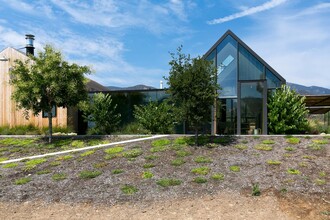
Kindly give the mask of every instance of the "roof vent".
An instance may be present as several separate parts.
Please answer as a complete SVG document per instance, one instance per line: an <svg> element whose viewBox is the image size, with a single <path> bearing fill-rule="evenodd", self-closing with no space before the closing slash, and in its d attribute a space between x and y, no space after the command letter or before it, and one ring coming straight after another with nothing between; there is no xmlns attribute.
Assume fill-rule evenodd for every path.
<svg viewBox="0 0 330 220"><path fill-rule="evenodd" d="M29 34L24 35L26 36L26 47L25 45L26 51L26 55L34 55L34 50L35 48L33 44L34 42L34 37L36 36Z"/></svg>

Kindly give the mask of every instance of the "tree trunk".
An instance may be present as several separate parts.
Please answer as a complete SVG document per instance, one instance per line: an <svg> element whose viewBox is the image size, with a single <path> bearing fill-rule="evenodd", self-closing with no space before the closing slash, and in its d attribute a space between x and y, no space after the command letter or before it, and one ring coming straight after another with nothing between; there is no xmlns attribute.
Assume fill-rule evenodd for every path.
<svg viewBox="0 0 330 220"><path fill-rule="evenodd" d="M198 146L198 127L195 127L195 145Z"/></svg>
<svg viewBox="0 0 330 220"><path fill-rule="evenodd" d="M52 113L50 110L48 113L49 130L49 143L52 143Z"/></svg>

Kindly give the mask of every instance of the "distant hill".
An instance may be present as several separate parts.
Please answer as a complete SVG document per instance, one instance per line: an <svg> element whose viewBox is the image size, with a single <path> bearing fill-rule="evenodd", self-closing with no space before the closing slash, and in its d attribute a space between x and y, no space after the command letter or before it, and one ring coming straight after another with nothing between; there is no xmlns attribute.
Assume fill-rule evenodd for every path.
<svg viewBox="0 0 330 220"><path fill-rule="evenodd" d="M287 86L288 85L294 90L300 94L303 95L317 95L330 94L330 89L325 88L316 86L311 86L309 87L297 84L287 82Z"/></svg>
<svg viewBox="0 0 330 220"><path fill-rule="evenodd" d="M145 90L156 89L156 88L151 86L143 85L139 84L141 85L137 85L129 87L120 87L112 86L108 86L106 87L113 91L124 90Z"/></svg>

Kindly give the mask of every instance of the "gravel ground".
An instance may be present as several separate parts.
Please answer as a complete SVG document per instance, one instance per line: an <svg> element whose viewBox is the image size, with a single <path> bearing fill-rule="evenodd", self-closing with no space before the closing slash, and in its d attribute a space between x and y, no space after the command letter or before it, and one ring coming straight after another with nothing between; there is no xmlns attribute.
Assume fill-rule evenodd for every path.
<svg viewBox="0 0 330 220"><path fill-rule="evenodd" d="M215 143L197 147L171 144L165 147L164 151L152 152L152 141L147 141L123 145L124 151L115 157L104 159L108 154L102 148L87 156L81 156L81 152L73 154L71 159L59 161L57 157L48 157L46 162L38 165L32 169L26 169L26 162L20 162L15 168L8 168L0 167L0 209L2 213L1 219L5 216L14 216L18 219L32 210L41 207L40 213L47 212L42 217L49 215L63 217L57 210L66 209L62 213L66 213L74 219L91 219L87 213L82 216L76 215L87 211L91 216L107 218L105 213L112 213L118 219L136 218L151 219L155 216L160 219L171 219L180 216L184 219L194 218L205 219L215 219L220 216L226 219L263 219L267 216L276 219L329 219L330 211L330 139L321 136L305 137L299 137L300 143L294 145L287 142L287 138L279 136L264 136L256 137L242 136L238 137L222 137L214 141ZM181 185L166 187L159 186L156 182L164 178L173 178L181 181ZM80 178L80 172L85 170L94 171L101 171L101 175L91 179L84 179ZM209 167L209 173L205 175L197 175L191 172L193 168L204 166ZM127 185L135 187L138 191L130 195L123 193L122 188ZM142 154L134 158L128 158L123 155L130 150L141 151ZM31 181L22 185L16 185L14 181L27 176ZM52 175L64 172L66 178L59 181L52 180ZM253 185L260 187L261 196L251 196ZM180 166L171 165L172 161L179 158L186 162ZM152 178L145 179L141 176L146 170L153 174ZM197 176L205 179L207 183L197 183L193 181ZM224 174L223 180L216 180L211 177L215 174ZM280 165L271 165L266 162L270 160L281 161ZM209 160L204 163L197 163L196 158L202 157ZM230 170L230 166L239 166L240 172L235 172ZM257 150L256 146L264 148L270 146L272 150ZM290 174L287 170L298 170L300 174ZM124 171L119 174L113 174L115 168ZM144 168L146 164L154 164L152 168ZM39 175L40 171L46 170L50 173ZM34 214L34 219L42 219L41 217ZM264 144L270 140L275 142L272 144ZM182 157L182 152L188 152L186 156Z"/></svg>

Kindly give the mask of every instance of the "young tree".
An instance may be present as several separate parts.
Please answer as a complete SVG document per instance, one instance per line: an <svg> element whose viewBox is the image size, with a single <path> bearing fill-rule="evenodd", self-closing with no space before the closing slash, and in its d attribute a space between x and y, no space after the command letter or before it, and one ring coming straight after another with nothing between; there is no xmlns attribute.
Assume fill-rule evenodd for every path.
<svg viewBox="0 0 330 220"><path fill-rule="evenodd" d="M173 106L169 104L165 101L161 103L151 101L146 105L134 106L134 116L138 123L145 129L146 129L152 133L161 133L166 134L173 133L175 120L174 117L172 109Z"/></svg>
<svg viewBox="0 0 330 220"><path fill-rule="evenodd" d="M92 133L101 134L109 134L116 129L116 128L120 122L121 114L116 112L117 105L112 103L111 94L96 93L92 98L89 105L88 106L86 110L85 108L85 113L87 120L88 120L95 123L95 127L93 128Z"/></svg>
<svg viewBox="0 0 330 220"><path fill-rule="evenodd" d="M168 93L171 95L170 98L177 107L175 116L176 115L183 121L189 122L195 131L195 142L197 145L198 134L199 130L203 123L209 122L211 118L211 107L218 95L216 90L220 89L216 81L216 69L211 62L199 57L190 59L190 55L186 55L182 53L182 47L179 47L176 54L171 53L172 60L169 63L171 67L168 78L165 77L169 86Z"/></svg>
<svg viewBox="0 0 330 220"><path fill-rule="evenodd" d="M87 99L87 91L85 87L86 81L84 74L88 74L91 72L89 67L85 66L80 66L76 64L70 64L66 61L64 61L61 53L49 45L44 46L44 52L39 52L37 57L29 56L29 59L25 62L18 60L15 61L15 65L11 73L13 76L11 83L15 89L12 95L12 97L17 103L18 108L25 109L25 115L28 119L28 110L32 111L34 115L38 115L42 111L48 114L49 128L49 142L52 142L52 107L65 107L76 106L81 101Z"/></svg>
<svg viewBox="0 0 330 220"><path fill-rule="evenodd" d="M308 124L307 117L308 111L305 106L304 97L300 97L295 91L290 89L290 87L286 85L282 85L282 87L277 89L270 97L269 95L268 105L269 131L274 134L288 134L301 133L307 130Z"/></svg>

